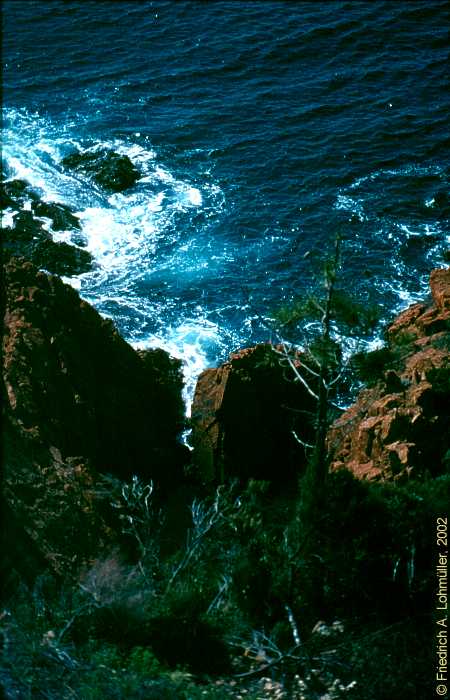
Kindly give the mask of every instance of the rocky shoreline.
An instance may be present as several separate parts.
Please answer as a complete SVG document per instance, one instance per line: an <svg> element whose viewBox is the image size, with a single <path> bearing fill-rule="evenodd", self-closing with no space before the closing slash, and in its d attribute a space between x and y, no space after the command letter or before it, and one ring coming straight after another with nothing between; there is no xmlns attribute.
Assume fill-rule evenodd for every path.
<svg viewBox="0 0 450 700"><path fill-rule="evenodd" d="M302 613L312 654L318 648L317 615L322 614L329 622L319 622L334 640L331 616L336 608L350 621L375 607L385 624L401 615L396 624L409 625L412 606L423 600L431 584L422 533L414 534L413 519L428 520L439 499L434 485L446 477L450 465L450 269L433 270L430 277L431 300L404 310L387 329L385 347L358 359L366 384L352 405L330 427L327 439L331 484L319 515L321 558L305 543L302 487L298 488L309 461L306 445L314 440L314 400L280 362L280 349L266 343L231 354L228 362L207 370L198 377L191 418L188 424L182 399L183 379L179 362L162 350L135 351L103 317L55 274L78 274L93 263L79 239L77 245L54 243L38 218L51 219L53 230L72 229L74 236L81 236L75 213L57 203L44 203L21 181L10 181L3 194L3 206L16 209L12 226L3 229L2 468L3 468L1 561L2 594L7 598L24 585L35 592L36 582L47 576L89 597L63 612L58 647L51 636L38 643L39 653L61 653L60 639L71 634L72 644L80 646L84 627L103 655L104 644L115 645L124 657L149 646L158 660L173 667L180 663L196 673L228 673L222 694L208 697L235 697L235 681L229 679L250 674L246 692L253 692L253 676L264 672L267 654L282 647L295 631L295 615ZM231 631L269 623L280 647L246 650L230 658L228 647ZM102 163L98 183L104 186L109 167L127 170L123 161L108 156ZM274 665L283 669L293 660L304 669L306 657L281 651ZM280 679L257 697L291 697ZM322 659L324 671L320 683L330 689L336 678ZM297 697L318 698L307 670L301 678L309 693ZM193 451L188 450L180 438L188 426L192 431ZM411 577L408 557L418 557L417 583ZM0 672L11 692L14 690L13 671ZM91 176L99 160L89 157L84 172ZM147 684L148 667L140 667L137 682ZM160 697L198 697L190 690ZM383 523L373 542L370 522ZM368 518L369 528L355 529L358 519ZM3 636L17 633L7 624ZM339 563L346 558L350 574ZM32 209L22 209L26 196ZM366 580L363 589L353 581Z"/></svg>
<svg viewBox="0 0 450 700"><path fill-rule="evenodd" d="M296 387L268 344L231 354L229 362L216 369L207 369L199 378L192 408L193 454L179 442L184 425L180 363L161 350L136 352L121 338L110 321L104 319L69 286L21 258L10 257L4 266L2 312L3 320L3 440L4 500L42 555L61 571L74 556L90 557L109 532L94 494L97 474L108 473L124 479L136 475L167 491L175 483L183 484L187 471L200 482L217 483L229 478L270 480L277 483L294 484L307 463L304 448L291 436L314 406L310 396ZM360 479L395 481L444 473L450 458L449 390L450 386L450 269L441 269L431 273L432 303L410 306L388 327L379 377L329 429L330 470L348 469ZM74 538L75 529L84 536Z"/></svg>

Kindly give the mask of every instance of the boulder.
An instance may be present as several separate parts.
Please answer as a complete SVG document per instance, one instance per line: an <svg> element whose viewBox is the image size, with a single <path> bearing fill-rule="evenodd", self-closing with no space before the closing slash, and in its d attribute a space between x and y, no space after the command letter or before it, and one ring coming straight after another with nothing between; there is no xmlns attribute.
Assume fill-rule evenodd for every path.
<svg viewBox="0 0 450 700"><path fill-rule="evenodd" d="M64 204L52 202L46 202L40 199L25 180L18 179L2 182L0 199L1 209L12 208L18 210L22 209L25 199L31 199L31 208L34 214L39 217L45 217L52 220L52 228L56 231L75 229L81 229L79 218L74 215L72 208ZM23 212L22 210L21 214L31 215L31 212Z"/></svg>
<svg viewBox="0 0 450 700"><path fill-rule="evenodd" d="M4 182L2 188L5 193L10 197L15 199L19 199L24 197L30 185L25 181L20 179L16 179Z"/></svg>
<svg viewBox="0 0 450 700"><path fill-rule="evenodd" d="M450 459L450 269L434 270L429 279L434 304L415 304L400 314L387 331L390 365L385 368L384 376L373 386L361 392L357 400L331 427L328 436L332 470L349 468L357 477L374 480L401 480L426 474L437 475L444 472Z"/></svg>
<svg viewBox="0 0 450 700"><path fill-rule="evenodd" d="M180 363L159 350L138 353L121 338L111 322L104 319L70 287L57 278L38 271L34 264L12 257L5 266L2 305L4 324L2 355L3 439L3 493L6 509L14 515L15 529L22 528L24 546L31 539L38 555L55 571L68 573L97 552L112 537L104 517L105 507L97 482L100 472L130 479L134 473L147 482L154 479L162 491L169 490L181 475L187 452L178 439L184 420ZM18 566L12 540L9 561Z"/></svg>
<svg viewBox="0 0 450 700"><path fill-rule="evenodd" d="M196 388L192 409L192 429L193 460L203 479L220 481L229 476L245 480L251 478L267 480L286 486L296 479L305 462L305 448L296 440L295 433L304 441L311 442L313 438L312 422L316 403L302 386L294 381L294 373L280 362L280 356L270 344L262 344L231 355L229 361L215 369L208 369L200 375Z"/></svg>
<svg viewBox="0 0 450 700"><path fill-rule="evenodd" d="M102 150L78 152L67 155L62 161L63 166L85 174L91 175L96 183L108 191L119 192L131 187L139 179L140 174L131 161L126 155L121 155L111 150L103 149Z"/></svg>
<svg viewBox="0 0 450 700"><path fill-rule="evenodd" d="M438 209L441 216L447 219L450 215L450 195L446 189L439 189L434 195L434 207Z"/></svg>
<svg viewBox="0 0 450 700"><path fill-rule="evenodd" d="M22 210L13 216L13 228L15 239L25 242L36 240L52 240L51 234L43 228L42 224L39 220L35 219L32 212L28 210Z"/></svg>
<svg viewBox="0 0 450 700"><path fill-rule="evenodd" d="M1 190L0 193L0 210L4 210L10 208L15 208L15 203L14 199L9 196L4 189L2 184Z"/></svg>

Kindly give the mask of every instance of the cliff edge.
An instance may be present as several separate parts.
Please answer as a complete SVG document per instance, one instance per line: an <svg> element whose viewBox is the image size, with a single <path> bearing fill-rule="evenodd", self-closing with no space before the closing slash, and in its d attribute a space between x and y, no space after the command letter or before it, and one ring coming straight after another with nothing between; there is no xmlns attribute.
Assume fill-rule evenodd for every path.
<svg viewBox="0 0 450 700"><path fill-rule="evenodd" d="M103 519L101 501L96 489L97 474L106 473L125 479L137 474L147 481L154 480L163 490L181 474L187 451L177 440L184 423L184 408L181 396L182 380L179 361L171 358L162 350L137 352L122 339L111 321L104 319L69 286L56 277L40 272L32 263L12 257L4 267L2 306L3 326L2 365L3 421L3 495L6 526L23 532L24 551L33 541L36 556L41 556L57 570L63 570L94 554L108 537L108 529ZM17 545L6 536L6 549Z"/></svg>
<svg viewBox="0 0 450 700"><path fill-rule="evenodd" d="M334 423L329 432L328 440L331 457L331 470L348 469L359 478L373 480L396 480L425 475L438 476L450 465L450 268L433 270L430 277L432 302L412 305L397 317L387 331L386 346L383 352L385 360L380 379L372 386L362 391L354 404Z"/></svg>

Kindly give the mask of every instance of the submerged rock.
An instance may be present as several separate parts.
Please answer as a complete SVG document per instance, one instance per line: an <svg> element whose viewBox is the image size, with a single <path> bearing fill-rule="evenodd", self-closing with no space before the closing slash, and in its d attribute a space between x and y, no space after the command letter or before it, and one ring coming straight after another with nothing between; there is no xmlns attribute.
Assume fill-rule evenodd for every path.
<svg viewBox="0 0 450 700"><path fill-rule="evenodd" d="M431 272L430 284L434 304L415 304L398 316L388 330L388 347L391 358L382 378L373 386L363 391L355 402L333 425L328 436L332 470L348 468L359 478L375 480L397 480L426 474L439 475L450 465L450 268Z"/></svg>
<svg viewBox="0 0 450 700"><path fill-rule="evenodd" d="M0 210L4 210L8 208L14 208L15 206L15 202L13 198L9 195L7 193L4 189L3 184L2 185L0 193Z"/></svg>
<svg viewBox="0 0 450 700"><path fill-rule="evenodd" d="M22 209L26 199L31 200L31 209L36 216L50 218L52 221L52 227L55 231L75 229L81 229L79 218L74 215L73 210L70 206L59 203L42 201L39 197L31 188L27 181L19 179L2 182L0 200L2 209L11 208L18 210ZM30 211L26 211L28 216Z"/></svg>
<svg viewBox="0 0 450 700"><path fill-rule="evenodd" d="M450 216L450 195L447 190L441 189L435 193L433 203L434 207L438 209L442 217L447 218Z"/></svg>
<svg viewBox="0 0 450 700"><path fill-rule="evenodd" d="M118 192L122 191L132 186L139 179L140 174L131 161L126 155L121 155L111 150L104 149L97 151L89 151L73 153L63 158L62 162L63 166L92 176L95 182L107 190Z"/></svg>
<svg viewBox="0 0 450 700"><path fill-rule="evenodd" d="M22 256L49 272L68 276L81 274L92 269L93 257L86 251L80 250L77 246L86 246L86 239L80 231L81 225L78 217L74 215L72 208L65 204L42 201L26 181L17 179L2 183L2 189L0 201L2 209L11 208L17 211L13 216L13 227L2 227L1 236L2 245L6 255ZM54 242L51 235L44 227L37 217L45 217L52 221L51 227L54 231L71 230L77 232L74 237L75 246L62 242ZM24 209L26 199L31 200L31 209Z"/></svg>
<svg viewBox="0 0 450 700"><path fill-rule="evenodd" d="M26 181L19 179L9 181L5 182L4 181L2 189L9 197L16 199L23 198L25 194L29 187L29 185Z"/></svg>
<svg viewBox="0 0 450 700"><path fill-rule="evenodd" d="M179 361L171 359L165 352L156 350L138 354L119 335L111 322L105 320L69 286L58 278L41 273L29 262L13 258L5 266L2 305L4 324L2 356L3 432L3 491L5 506L14 517L15 528L23 531L23 542L32 541L36 550L34 558L41 557L56 571L67 573L98 552L102 545L110 541L110 532L104 518L105 506L97 486L98 473L104 472L128 478L135 473L147 482L152 479L163 488L171 488L179 477L187 452L177 441L184 419ZM9 543L9 564L20 569L21 561L16 559L14 540Z"/></svg>
<svg viewBox="0 0 450 700"><path fill-rule="evenodd" d="M14 234L18 240L26 241L37 240L51 240L51 234L43 228L42 223L36 219L34 217L31 211L23 210L13 216L13 228Z"/></svg>
<svg viewBox="0 0 450 700"><path fill-rule="evenodd" d="M281 365L279 356L271 345L264 344L243 350L230 356L230 361L215 369L208 369L200 375L196 388L192 409L192 443L194 447L194 462L205 480L221 480L225 477L236 476L244 480L249 478L264 479L283 484L292 483L305 463L305 451L294 435L294 431L306 442L312 442L312 419L315 407L314 401L304 388L294 381L294 374Z"/></svg>

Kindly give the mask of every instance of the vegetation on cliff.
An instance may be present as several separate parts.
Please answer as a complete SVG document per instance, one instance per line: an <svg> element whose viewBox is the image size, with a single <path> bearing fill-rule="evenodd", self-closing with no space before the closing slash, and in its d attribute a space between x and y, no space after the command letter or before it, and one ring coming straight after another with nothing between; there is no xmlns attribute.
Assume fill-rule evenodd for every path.
<svg viewBox="0 0 450 700"><path fill-rule="evenodd" d="M265 345L232 355L229 363L200 377L193 413L195 451L189 455L178 439L184 426L179 364L162 351L136 353L73 289L21 259L10 258L5 265L3 295L3 487L1 652L0 678L6 698L258 698L295 700L385 700L427 697L432 679L433 537L435 518L443 515L450 499L448 408L449 271L432 274L433 303L410 308L389 327L387 347L376 356L359 357L357 366L369 376L371 385L327 435L333 469L310 504L305 441L315 426L302 417L313 412L315 404L305 386L291 381L272 347Z"/></svg>
<svg viewBox="0 0 450 700"><path fill-rule="evenodd" d="M124 485L105 483L123 535L130 544L93 562L77 578L56 580L44 572L28 587L18 578L15 592L9 595L2 621L4 662L1 678L13 697L106 698L231 697L320 699L343 697L374 700L427 696L432 655L430 602L434 586L430 538L436 514L445 510L450 494L450 479L446 477L408 487L358 482L347 472L330 475L326 500L314 534L314 548L304 548L297 498L275 498L269 483L251 482L241 493L232 486L223 486L212 495L192 503L188 542L175 547L168 545L171 535L159 512L153 512L151 490L141 483Z"/></svg>

